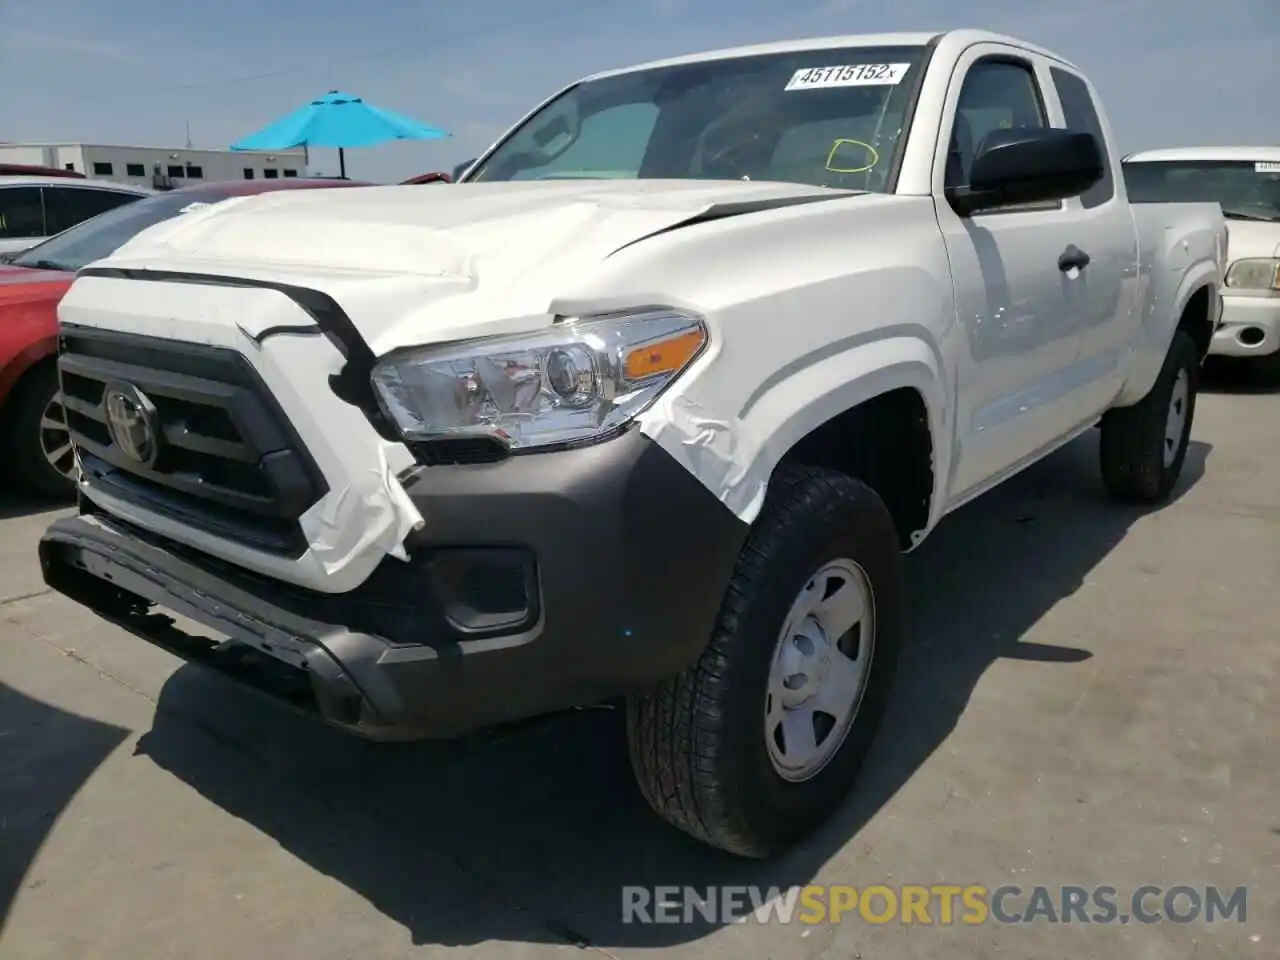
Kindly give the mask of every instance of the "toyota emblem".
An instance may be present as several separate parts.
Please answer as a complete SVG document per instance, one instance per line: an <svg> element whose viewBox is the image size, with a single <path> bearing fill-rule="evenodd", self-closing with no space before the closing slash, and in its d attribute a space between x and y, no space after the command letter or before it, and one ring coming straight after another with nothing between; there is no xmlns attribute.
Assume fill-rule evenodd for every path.
<svg viewBox="0 0 1280 960"><path fill-rule="evenodd" d="M131 383L110 383L104 390L103 403L108 431L115 447L124 455L139 465L152 466L160 451L160 440L157 428L156 408L147 396Z"/></svg>

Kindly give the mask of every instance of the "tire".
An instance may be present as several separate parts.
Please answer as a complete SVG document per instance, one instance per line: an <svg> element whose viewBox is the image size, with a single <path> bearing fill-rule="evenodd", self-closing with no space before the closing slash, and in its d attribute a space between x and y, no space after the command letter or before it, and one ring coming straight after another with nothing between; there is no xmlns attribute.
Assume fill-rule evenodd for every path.
<svg viewBox="0 0 1280 960"><path fill-rule="evenodd" d="M1181 474L1190 438L1200 377L1200 357L1195 343L1185 331L1177 330L1156 381L1146 396L1135 405L1108 410L1101 422L1100 464L1105 487L1114 498L1125 502L1158 503L1167 499ZM1175 419L1174 406L1181 410Z"/></svg>
<svg viewBox="0 0 1280 960"><path fill-rule="evenodd" d="M65 440L65 453L58 463L74 472L75 464L65 426L65 415L58 400L60 389L56 368L52 363L44 363L29 370L17 384L6 405L6 417L0 441L5 461L4 474L13 486L23 493L46 499L69 500L75 496L75 480L52 464L46 451L63 448L59 435ZM59 422L57 429L49 429L50 422Z"/></svg>
<svg viewBox="0 0 1280 960"><path fill-rule="evenodd" d="M652 808L673 825L705 843L742 857L765 858L792 846L822 824L847 797L869 750L886 707L905 628L905 594L901 547L893 521L879 497L866 485L837 473L816 468L783 466L776 472L762 512L737 560L708 646L695 666L656 687L628 699L626 712L630 759L642 793ZM860 673L861 696L837 698L853 707L848 724L808 721L829 757L811 770L780 769L778 755L790 737L769 740L775 720L803 721L804 703L791 710L777 698L778 663L792 670L798 656L824 649L832 675L848 676L849 664L866 664ZM872 615L846 636L845 652L856 653L855 659L809 637L802 653L797 632L782 629L799 605L816 598L819 590L834 589L833 598L850 599L856 585ZM835 599L817 611L825 616L841 602ZM814 677L824 672L817 658L810 661ZM855 652L847 641L855 632L860 643ZM817 577L834 560L841 564ZM806 690L785 692L793 700Z"/></svg>

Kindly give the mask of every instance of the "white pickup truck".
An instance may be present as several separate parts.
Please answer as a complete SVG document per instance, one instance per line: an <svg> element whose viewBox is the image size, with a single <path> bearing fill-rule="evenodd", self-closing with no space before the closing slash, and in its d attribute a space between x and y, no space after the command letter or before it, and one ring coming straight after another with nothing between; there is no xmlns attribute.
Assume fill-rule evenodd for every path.
<svg viewBox="0 0 1280 960"><path fill-rule="evenodd" d="M822 822L849 791L882 717L905 627L903 559L948 513L1098 424L1104 483L1117 498L1160 502L1178 480L1191 430L1199 368L1219 320L1224 219L1216 204L1148 204L1135 224L1110 130L1088 82L1070 62L1010 37L962 31L814 39L684 57L582 79L535 108L451 185L283 193L227 202L153 228L82 272L60 305L62 390L82 469L79 516L52 524L39 547L47 583L146 638L371 739L438 737L625 695L630 753L642 791L658 813L701 840L745 857L779 852ZM176 634L153 606L184 614L218 633L214 640Z"/></svg>
<svg viewBox="0 0 1280 960"><path fill-rule="evenodd" d="M1122 163L1127 189L1135 204L1196 201L1219 203L1229 224L1228 263L1223 286L1223 318L1208 353L1241 361L1263 381L1280 386L1280 147L1215 146L1153 150L1130 155Z"/></svg>

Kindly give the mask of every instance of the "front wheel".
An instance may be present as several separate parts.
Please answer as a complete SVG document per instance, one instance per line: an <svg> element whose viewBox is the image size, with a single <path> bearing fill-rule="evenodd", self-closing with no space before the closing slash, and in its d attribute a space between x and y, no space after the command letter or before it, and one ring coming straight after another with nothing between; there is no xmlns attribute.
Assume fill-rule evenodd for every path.
<svg viewBox="0 0 1280 960"><path fill-rule="evenodd" d="M1100 450L1101 470L1105 486L1113 497L1129 502L1158 503L1167 498L1180 477L1190 439L1200 375L1200 356L1195 343L1185 331L1177 330L1156 381L1144 399L1131 406L1111 409L1102 417Z"/></svg>
<svg viewBox="0 0 1280 960"><path fill-rule="evenodd" d="M738 559L709 644L698 662L684 673L627 701L627 728L632 766L647 802L665 819L703 842L744 857L764 857L785 849L819 826L842 803L854 783L884 713L905 625L901 550L894 524L880 498L864 483L817 468L782 466L775 475L766 505Z"/></svg>

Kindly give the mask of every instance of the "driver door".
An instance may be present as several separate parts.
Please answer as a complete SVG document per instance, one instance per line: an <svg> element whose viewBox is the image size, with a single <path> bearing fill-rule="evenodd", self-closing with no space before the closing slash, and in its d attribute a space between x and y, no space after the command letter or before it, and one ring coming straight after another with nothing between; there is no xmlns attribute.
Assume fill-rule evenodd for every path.
<svg viewBox="0 0 1280 960"><path fill-rule="evenodd" d="M1077 425L1070 374L1080 346L1080 332L1070 307L1068 281L1057 261L1073 240L1074 213L1065 202L1036 203L959 216L944 199L944 187L966 185L971 163L985 136L994 130L1061 126L1056 100L1043 96L1048 71L1042 62L1023 51L992 43L971 47L957 65L948 93L934 175L937 214L951 266L957 315L956 425L957 454L948 493L953 505L981 492L1068 435Z"/></svg>

